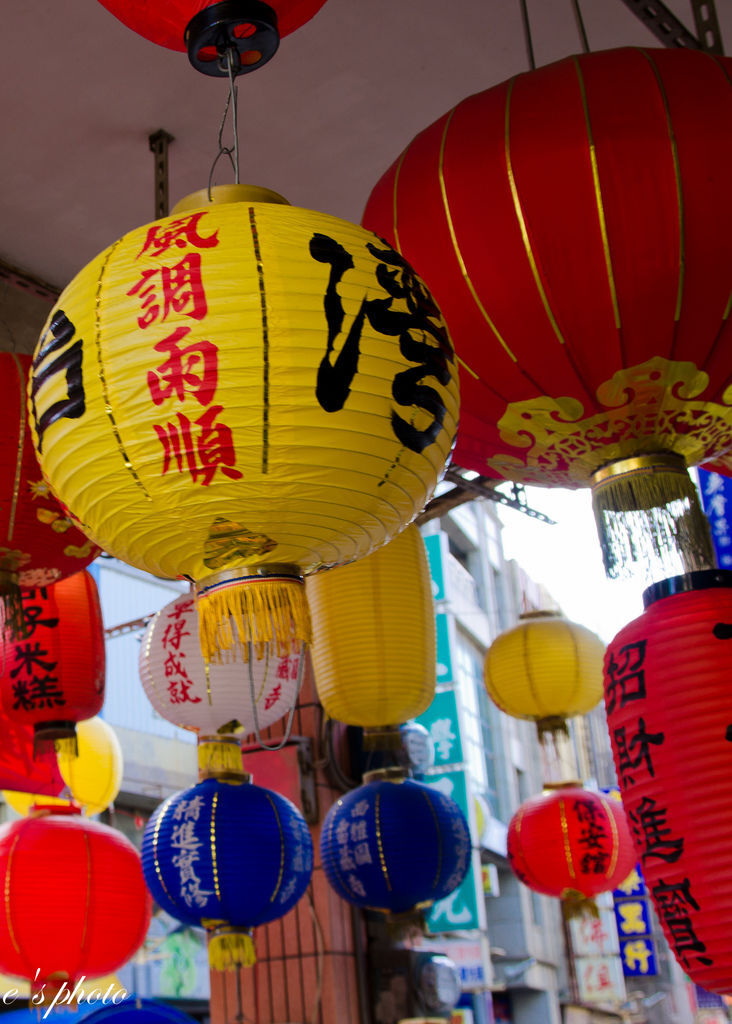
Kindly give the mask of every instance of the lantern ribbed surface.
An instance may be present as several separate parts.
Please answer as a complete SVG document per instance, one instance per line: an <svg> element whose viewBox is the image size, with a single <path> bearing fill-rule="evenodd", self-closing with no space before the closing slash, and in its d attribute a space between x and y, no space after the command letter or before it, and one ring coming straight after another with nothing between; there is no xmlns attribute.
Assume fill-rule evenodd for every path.
<svg viewBox="0 0 732 1024"><path fill-rule="evenodd" d="M398 724L423 712L434 698L436 675L435 623L429 568L422 536L416 526L410 526L383 548L359 562L308 578L307 589L313 624L312 660L319 699L330 717L348 724L369 727Z"/></svg>
<svg viewBox="0 0 732 1024"><path fill-rule="evenodd" d="M51 814L23 819L0 827L0 891L4 892L0 944L0 970L14 976L37 979L37 986L56 972L63 972L70 981L86 976L97 977L115 971L134 955L146 936L152 904L144 881L138 852L119 831L81 817L71 809L51 808Z"/></svg>
<svg viewBox="0 0 732 1024"><path fill-rule="evenodd" d="M26 391L31 358L24 354L0 352L0 376L3 381L2 430L3 443L0 447L0 492L4 497L0 511L0 593L5 595L13 585L25 588L46 585L84 569L99 554L99 549L82 534L68 514L57 502L43 478L33 446L32 435L27 419L26 404Z"/></svg>
<svg viewBox="0 0 732 1024"><path fill-rule="evenodd" d="M252 657L245 663L235 660L206 664L201 654L198 638L198 619L193 595L181 595L158 612L149 624L140 648L139 665L140 676L146 695L157 712L167 721L200 734L213 734L226 724L238 722L246 735L268 727L288 712L296 700L301 654L297 649L282 657L269 647L260 659Z"/></svg>
<svg viewBox="0 0 732 1024"><path fill-rule="evenodd" d="M5 716L16 722L34 725L38 739L58 739L74 736L73 723L95 716L103 708L106 661L102 615L96 582L86 570L46 587L39 587L22 592L24 618L29 632L25 638L5 637L3 648L3 671L0 677L0 697Z"/></svg>
<svg viewBox="0 0 732 1024"><path fill-rule="evenodd" d="M88 816L96 815L107 809L114 801L120 790L123 774L123 757L119 741L112 727L98 716L77 723L76 730L78 749L78 756L62 751L58 755L59 770L72 800L80 806ZM3 794L4 799L18 814L25 814L34 803L49 805L69 803L65 798L54 798L30 793L5 790Z"/></svg>
<svg viewBox="0 0 732 1024"><path fill-rule="evenodd" d="M310 880L313 863L312 839L304 818L291 802L279 794L250 783L230 783L211 778L174 795L159 806L146 826L142 847L142 860L146 881L157 903L175 918L187 924L202 925L215 934L217 929L247 930L285 915L304 894Z"/></svg>
<svg viewBox="0 0 732 1024"><path fill-rule="evenodd" d="M687 974L701 987L718 993L732 993L732 938L728 924L732 910L732 839L728 810L732 797L732 778L728 769L732 734L732 708L729 695L729 670L732 645L732 572L718 570L672 578L645 592L645 613L623 628L608 646L605 664L605 701L617 775L644 880L672 951Z"/></svg>
<svg viewBox="0 0 732 1024"><path fill-rule="evenodd" d="M530 888L543 894L572 901L580 897L589 898L617 887L627 878L636 863L636 856L623 807L619 801L579 787L570 785L529 799L522 804L509 823L507 840L509 864L519 879Z"/></svg>
<svg viewBox="0 0 732 1024"><path fill-rule="evenodd" d="M570 717L588 712L603 698L602 671L605 646L598 636L585 627L567 619L559 613L525 613L517 625L497 637L486 653L484 675L487 692L496 705L509 715L551 725Z"/></svg>
<svg viewBox="0 0 732 1024"><path fill-rule="evenodd" d="M287 650L293 625L299 643L310 635L296 578L367 555L401 531L426 504L443 469L455 435L458 406L457 368L447 332L429 293L400 256L370 233L336 218L292 207L278 196L240 186L214 192L222 201L203 206L203 197L169 217L130 232L90 263L67 287L50 316L34 356L30 405L36 447L49 485L108 553L164 579L185 576L197 582L204 654L211 658L237 644L231 635L267 618L248 615L261 600Z"/></svg>
<svg viewBox="0 0 732 1024"><path fill-rule="evenodd" d="M323 866L329 883L340 897L354 905L396 915L425 908L448 895L463 881L470 865L470 839L467 822L458 804L440 791L407 778L398 780L380 779L371 781L349 792L332 806L325 817L321 834L320 849Z"/></svg>
<svg viewBox="0 0 732 1024"><path fill-rule="evenodd" d="M150 4L142 0L100 0L103 6L128 27L138 34L157 44L173 50L184 51L186 47L184 39L185 28L190 20L201 11L214 5L215 0L165 0ZM313 17L323 5L326 0L267 0L268 6L276 13L279 36L283 37L294 31Z"/></svg>

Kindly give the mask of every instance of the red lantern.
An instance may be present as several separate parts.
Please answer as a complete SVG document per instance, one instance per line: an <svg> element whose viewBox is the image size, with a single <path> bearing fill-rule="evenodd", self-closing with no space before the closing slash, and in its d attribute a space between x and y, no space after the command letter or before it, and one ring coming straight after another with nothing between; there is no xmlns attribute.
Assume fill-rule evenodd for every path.
<svg viewBox="0 0 732 1024"><path fill-rule="evenodd" d="M188 52L190 61L197 70L209 75L223 75L227 73L219 63L219 59L230 48L237 54L234 74L255 70L273 56L281 38L296 30L312 18L323 5L325 0L240 0L156 0L155 4L147 0L99 0L102 5L132 30L157 44L170 49Z"/></svg>
<svg viewBox="0 0 732 1024"><path fill-rule="evenodd" d="M31 356L0 352L0 375L4 383L3 402L0 410L0 492L0 593L6 606L6 614L20 629L20 609L18 588L46 586L83 569L99 554L99 549L78 530L67 513L51 494L39 467L26 417L26 391Z"/></svg>
<svg viewBox="0 0 732 1024"><path fill-rule="evenodd" d="M0 889L3 893L3 927L0 931L0 970L11 975L31 979L36 989L65 980L72 983L83 976L99 977L114 971L132 956L145 938L151 911L151 901L145 885L139 854L123 834L105 825L81 817L78 808L56 806L39 809L39 813L0 827Z"/></svg>
<svg viewBox="0 0 732 1024"><path fill-rule="evenodd" d="M645 612L619 632L608 648L605 661L605 698L616 769L641 869L671 949L687 974L703 988L720 993L732 993L732 830L728 820L732 798L732 703L729 680L732 651L732 572L717 570L676 577L650 587L644 594Z"/></svg>
<svg viewBox="0 0 732 1024"><path fill-rule="evenodd" d="M732 61L698 51L625 49L567 58L468 98L417 136L374 187L362 223L396 245L426 281L448 324L460 363L461 414L454 462L479 474L533 484L593 488L607 571L615 575L623 561L644 560L643 536L657 555L674 545L685 548L689 568L715 565L703 516L691 532L689 508L699 504L685 468L732 451L732 412L728 387L732 372L732 318L728 317L732 263L732 201L728 184L732 162Z"/></svg>
<svg viewBox="0 0 732 1024"><path fill-rule="evenodd" d="M84 571L49 587L39 587L23 593L23 610L27 635L21 638L6 636L3 648L2 674L0 678L0 697L4 713L14 722L33 725L38 750L52 742L69 739L75 743L75 722L93 717L101 710L104 698L105 652L101 610L96 585L90 574Z"/></svg>
<svg viewBox="0 0 732 1024"><path fill-rule="evenodd" d="M597 894L616 888L626 879L636 864L635 852L622 805L617 801L574 784L568 784L523 802L509 824L507 842L509 863L517 877L532 890L561 899L568 915L584 909Z"/></svg>

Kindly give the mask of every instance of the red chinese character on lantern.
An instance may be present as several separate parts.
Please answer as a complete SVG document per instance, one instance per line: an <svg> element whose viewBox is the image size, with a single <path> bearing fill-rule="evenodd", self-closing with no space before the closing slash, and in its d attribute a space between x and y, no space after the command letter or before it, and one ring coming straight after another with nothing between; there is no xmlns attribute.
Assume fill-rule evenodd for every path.
<svg viewBox="0 0 732 1024"><path fill-rule="evenodd" d="M186 623L180 618L169 623L165 628L162 639L163 646L167 649L172 647L179 651L181 643L183 637L191 635L189 631L185 629Z"/></svg>
<svg viewBox="0 0 732 1024"><path fill-rule="evenodd" d="M180 248L190 246L201 249L214 247L218 245L218 230L205 238L198 233L198 226L201 219L205 216L207 212L203 211L185 217L154 224L149 228L144 246L138 254L137 258L146 253L153 257L158 257L174 245Z"/></svg>
<svg viewBox="0 0 732 1024"><path fill-rule="evenodd" d="M164 426L155 424L154 428L163 447L163 464L162 475L166 474L174 463L179 473L188 471L194 483L200 482L204 486L208 486L212 481L218 469L231 480L241 479L242 473L234 468L236 460L231 429L223 423L215 423L216 418L223 410L223 406L210 406L202 415L192 422L188 417L181 413L177 414L177 423L169 422ZM199 431L194 431L194 427L200 427Z"/></svg>
<svg viewBox="0 0 732 1024"><path fill-rule="evenodd" d="M166 320L170 312L182 313L196 320L202 320L207 312L207 303L201 273L201 253L190 253L173 266L165 266L143 270L140 278L126 294L130 296L139 296L141 301L142 315L138 317L138 325L142 328L146 328L159 319Z"/></svg>
<svg viewBox="0 0 732 1024"><path fill-rule="evenodd" d="M265 697L265 710L268 710L277 703L280 698L281 692L281 684L278 683Z"/></svg>
<svg viewBox="0 0 732 1024"><path fill-rule="evenodd" d="M170 652L164 663L165 676L168 680L168 689L172 703L181 703L185 702L196 703L200 702L201 698L197 696L193 698L190 694L190 690L193 686L193 682L187 674L181 659Z"/></svg>
<svg viewBox="0 0 732 1024"><path fill-rule="evenodd" d="M150 394L155 405L160 405L173 394L181 403L189 393L202 406L208 405L214 397L218 380L218 348L208 340L195 341L185 346L178 344L191 332L189 327L180 327L153 347L156 352L167 353L168 358L154 370L148 371L147 380Z"/></svg>

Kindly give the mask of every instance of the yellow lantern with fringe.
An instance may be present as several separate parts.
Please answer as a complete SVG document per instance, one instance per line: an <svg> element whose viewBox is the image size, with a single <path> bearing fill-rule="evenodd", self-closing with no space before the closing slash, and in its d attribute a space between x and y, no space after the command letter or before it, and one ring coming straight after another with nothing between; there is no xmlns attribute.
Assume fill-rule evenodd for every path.
<svg viewBox="0 0 732 1024"><path fill-rule="evenodd" d="M338 721L365 728L365 743L379 746L401 743L397 725L424 712L434 697L436 681L436 648L434 611L429 570L424 543L417 526L411 525L382 549L355 563L307 579L307 592L313 620L312 660L318 696L327 714Z"/></svg>
<svg viewBox="0 0 732 1024"><path fill-rule="evenodd" d="M55 805L68 805L71 801L80 806L88 816L99 814L111 805L119 792L123 775L123 758L119 741L112 727L98 716L78 723L76 727L78 755L74 756L62 750L57 755L59 771L65 783L68 796L52 797L16 791L3 791L4 800L19 814L26 815L34 804Z"/></svg>
<svg viewBox="0 0 732 1024"><path fill-rule="evenodd" d="M31 424L41 467L53 491L105 551L160 578L186 577L196 583L203 655L210 660L251 643L258 657L272 640L285 652L310 639L303 576L365 556L399 533L423 507L437 484L454 441L459 404L456 362L446 327L427 289L400 255L365 229L329 216L292 207L278 194L248 186L226 186L189 197L170 216L130 232L89 263L65 289L47 321L34 356L29 388Z"/></svg>
<svg viewBox="0 0 732 1024"><path fill-rule="evenodd" d="M484 667L484 678L488 695L499 708L510 716L536 721L541 738L548 733L568 730L565 719L591 711L603 698L603 664L605 645L599 637L587 628L571 621L558 612L534 611L522 614L517 625L498 636L487 651Z"/></svg>

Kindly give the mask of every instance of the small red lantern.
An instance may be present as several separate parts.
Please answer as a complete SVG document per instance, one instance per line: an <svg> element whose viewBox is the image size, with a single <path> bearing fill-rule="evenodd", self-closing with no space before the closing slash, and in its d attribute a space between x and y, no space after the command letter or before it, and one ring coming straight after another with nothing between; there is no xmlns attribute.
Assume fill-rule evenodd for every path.
<svg viewBox="0 0 732 1024"><path fill-rule="evenodd" d="M62 740L71 740L75 750L75 722L93 717L101 710L104 698L105 656L103 625L97 587L91 575L85 571L47 587L39 587L23 592L23 611L27 634L22 637L6 635L3 647L2 674L0 678L0 699L4 713L13 722L34 726L36 750Z"/></svg>
<svg viewBox="0 0 732 1024"><path fill-rule="evenodd" d="M711 570L672 578L650 587L644 594L644 613L621 630L608 647L605 660L605 700L617 774L641 869L670 947L686 973L705 990L732 994L732 828L728 817L732 798L732 700L730 696L730 666L732 654L732 571Z"/></svg>
<svg viewBox="0 0 732 1024"><path fill-rule="evenodd" d="M509 863L520 881L535 891L561 899L567 917L593 907L592 897L618 887L628 876L636 864L636 856L622 805L618 801L570 783L525 801L509 823L507 843Z"/></svg>
<svg viewBox="0 0 732 1024"><path fill-rule="evenodd" d="M732 373L732 319L727 315L732 274L732 203L728 184L732 162L732 61L698 51L635 48L573 56L467 98L419 134L374 186L362 223L399 249L426 282L446 319L460 364L461 412L454 462L484 475L549 486L592 487L607 572L615 576L629 563L680 551L689 570L714 566L708 530L685 467L725 457L732 449L732 411L728 386Z"/></svg>
<svg viewBox="0 0 732 1024"><path fill-rule="evenodd" d="M261 66L274 55L282 38L300 27L312 18L323 5L325 0L239 0L155 0L99 0L102 5L133 31L157 44L170 49L187 52L192 65L204 74L215 76L224 75L228 72L218 61L230 50L235 57L234 74L245 73Z"/></svg>
<svg viewBox="0 0 732 1024"><path fill-rule="evenodd" d="M17 628L21 629L19 588L46 586L83 569L99 554L99 549L79 531L67 513L52 495L41 474L26 416L26 391L31 357L14 353L0 353L0 376L3 381L3 402L0 408L0 523L0 594L5 605L6 614Z"/></svg>
<svg viewBox="0 0 732 1024"><path fill-rule="evenodd" d="M127 838L110 827L81 817L79 809L71 806L38 807L33 815L0 827L0 891L4 893L0 942L0 970L13 976L29 978L37 991L44 985L58 987L61 981L73 982L84 976L98 977L113 972L133 955L144 939L150 919L151 901L144 880L139 854Z"/></svg>

